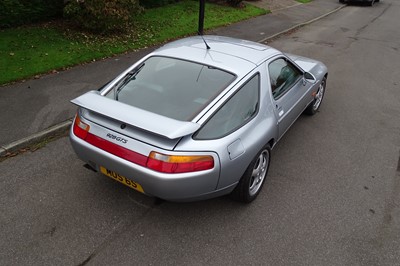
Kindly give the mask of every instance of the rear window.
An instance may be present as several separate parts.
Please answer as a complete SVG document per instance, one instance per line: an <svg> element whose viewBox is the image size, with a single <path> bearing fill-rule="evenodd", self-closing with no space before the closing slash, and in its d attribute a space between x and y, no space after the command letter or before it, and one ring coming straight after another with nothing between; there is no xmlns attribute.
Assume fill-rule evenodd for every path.
<svg viewBox="0 0 400 266"><path fill-rule="evenodd" d="M223 90L235 79L234 75L228 72L209 66L178 59L156 56L148 59L122 79L106 96L130 105L136 107L174 119L184 121L190 121Z"/></svg>

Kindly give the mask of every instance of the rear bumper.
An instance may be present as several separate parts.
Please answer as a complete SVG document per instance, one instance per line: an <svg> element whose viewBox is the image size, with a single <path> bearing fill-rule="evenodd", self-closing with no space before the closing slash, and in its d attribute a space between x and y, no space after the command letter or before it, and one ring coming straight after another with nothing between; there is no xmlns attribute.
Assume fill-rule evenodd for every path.
<svg viewBox="0 0 400 266"><path fill-rule="evenodd" d="M206 199L230 193L237 184L232 184L224 188L216 190L218 183L220 168L219 160L217 155L213 153L214 161L214 168L209 170L188 173L170 174L160 173L130 162L102 150L94 146L75 136L71 129L70 134L70 140L73 148L78 157L95 169L100 173L100 165L130 179L131 180L141 185L145 194L167 200L172 201L188 201Z"/></svg>

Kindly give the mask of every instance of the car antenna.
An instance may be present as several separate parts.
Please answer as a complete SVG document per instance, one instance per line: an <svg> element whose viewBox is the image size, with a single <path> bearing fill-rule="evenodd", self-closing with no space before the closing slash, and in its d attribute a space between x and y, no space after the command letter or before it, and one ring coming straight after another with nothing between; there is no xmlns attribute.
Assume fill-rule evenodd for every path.
<svg viewBox="0 0 400 266"><path fill-rule="evenodd" d="M207 43L203 36L199 31L198 33L201 37L203 41L206 46L207 50L211 49L209 45Z"/></svg>

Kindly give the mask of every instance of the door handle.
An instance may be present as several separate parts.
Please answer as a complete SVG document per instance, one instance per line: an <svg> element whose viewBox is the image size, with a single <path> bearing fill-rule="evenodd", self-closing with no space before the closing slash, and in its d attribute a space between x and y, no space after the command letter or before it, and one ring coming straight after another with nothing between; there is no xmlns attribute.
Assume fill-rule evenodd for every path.
<svg viewBox="0 0 400 266"><path fill-rule="evenodd" d="M278 112L278 116L280 117L284 114L284 110L282 109L283 108L277 105L276 106Z"/></svg>

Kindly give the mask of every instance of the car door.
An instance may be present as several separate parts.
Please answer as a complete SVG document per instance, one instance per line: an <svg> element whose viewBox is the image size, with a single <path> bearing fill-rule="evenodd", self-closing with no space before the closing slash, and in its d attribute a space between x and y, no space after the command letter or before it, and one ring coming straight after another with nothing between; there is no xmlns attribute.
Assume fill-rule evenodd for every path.
<svg viewBox="0 0 400 266"><path fill-rule="evenodd" d="M268 64L268 68L270 84L270 87L274 104L275 110L274 110L278 120L278 129L279 139L285 133L303 111L305 107L305 103L303 99L306 92L306 83L303 77L303 72L289 60L284 57L280 57L275 59Z"/></svg>

